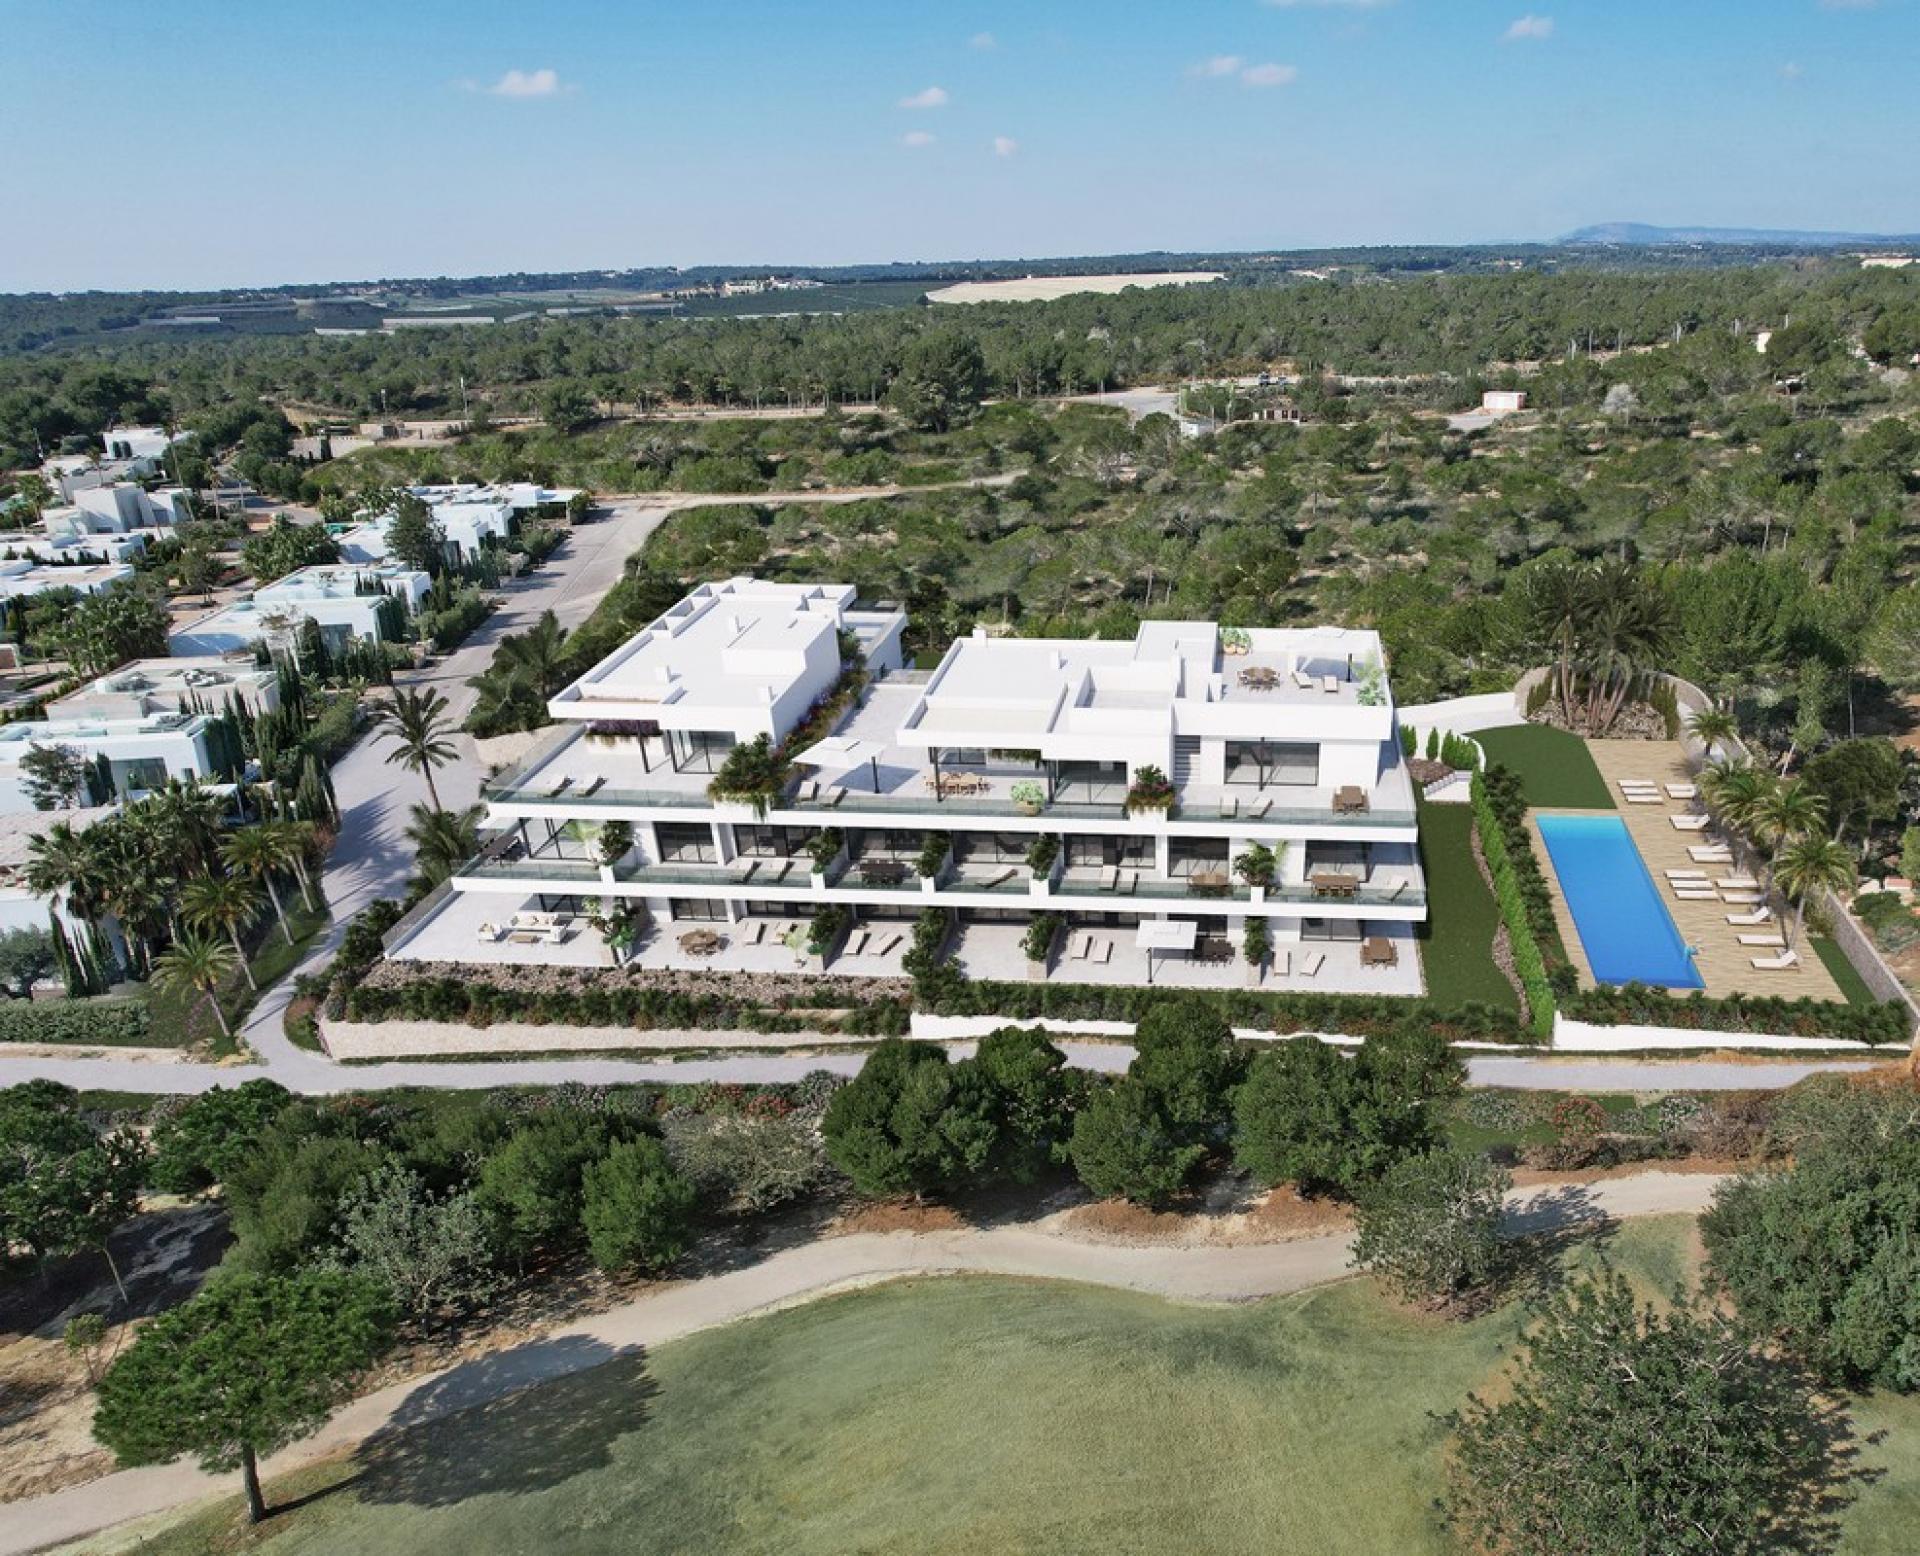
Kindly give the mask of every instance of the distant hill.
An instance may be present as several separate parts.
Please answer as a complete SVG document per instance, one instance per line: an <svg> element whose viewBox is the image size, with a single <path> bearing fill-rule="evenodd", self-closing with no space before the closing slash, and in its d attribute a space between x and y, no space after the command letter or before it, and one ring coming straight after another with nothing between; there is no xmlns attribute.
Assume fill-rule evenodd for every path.
<svg viewBox="0 0 1920 1556"><path fill-rule="evenodd" d="M1617 222L1587 226L1567 234L1557 241L1566 244L1605 244L1639 246L1674 244L1737 244L1813 248L1914 242L1914 236L1770 229L1694 227L1664 227L1632 222Z"/></svg>

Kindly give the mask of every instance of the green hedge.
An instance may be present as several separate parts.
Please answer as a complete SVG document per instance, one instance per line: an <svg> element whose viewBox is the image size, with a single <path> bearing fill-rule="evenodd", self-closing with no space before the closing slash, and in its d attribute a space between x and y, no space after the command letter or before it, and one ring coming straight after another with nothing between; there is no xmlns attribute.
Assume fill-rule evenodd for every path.
<svg viewBox="0 0 1920 1556"><path fill-rule="evenodd" d="M1858 1005L1766 995L1736 995L1715 999L1697 991L1682 997L1652 986L1631 984L1580 990L1561 998L1560 1007L1569 1018L1604 1025L1652 1025L1692 1030L1739 1032L1859 1041L1871 1044L1905 1043L1912 1037L1912 1024L1903 1001Z"/></svg>
<svg viewBox="0 0 1920 1556"><path fill-rule="evenodd" d="M151 1014L144 999L96 998L65 1001L32 1002L12 1000L0 1002L0 1044L11 1043L136 1046L152 1043Z"/></svg>
<svg viewBox="0 0 1920 1556"><path fill-rule="evenodd" d="M1361 995L1244 989L1197 990L1078 984L1060 981L1011 983L956 978L918 985L918 1008L940 1015L1003 1017L1010 1021L1040 1019L1135 1022L1156 1005L1170 1001L1205 1001L1233 1026L1277 1033L1313 1031L1364 1037L1417 1025L1435 1030L1450 1040L1474 1039L1521 1043L1528 1039L1514 1013L1476 1004L1444 1012L1425 1001L1387 995Z"/></svg>
<svg viewBox="0 0 1920 1556"><path fill-rule="evenodd" d="M1493 884L1495 897L1508 932L1515 969L1527 996L1531 1029L1536 1038L1551 1039L1556 1000L1520 873L1525 868L1537 882L1538 868L1522 824L1517 828L1505 825L1489 791L1489 776L1476 772L1471 781L1471 800L1482 849ZM1526 866L1516 865L1516 850L1524 853ZM1493 779L1495 789L1501 780ZM1539 885L1544 897L1544 882Z"/></svg>
<svg viewBox="0 0 1920 1556"><path fill-rule="evenodd" d="M742 1030L770 1033L828 1032L862 1036L904 1034L909 1027L908 1001L880 999L837 1016L801 1016L793 1012L846 1009L846 993L808 987L805 979L795 979L774 1011L720 995L693 995L635 984L612 984L578 989L534 990L495 986L482 981L450 977L411 980L401 985L360 984L345 992L344 1015L354 1022L417 1020L459 1023L480 1028L507 1021L539 1025L617 1026L637 1029Z"/></svg>

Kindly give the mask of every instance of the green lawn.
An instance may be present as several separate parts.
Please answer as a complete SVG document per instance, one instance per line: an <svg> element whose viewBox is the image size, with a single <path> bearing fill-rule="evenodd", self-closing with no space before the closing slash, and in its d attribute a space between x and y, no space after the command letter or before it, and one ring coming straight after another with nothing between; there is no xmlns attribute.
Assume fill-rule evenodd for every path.
<svg viewBox="0 0 1920 1556"><path fill-rule="evenodd" d="M236 1540L237 1498L209 1508L140 1547L151 1556L261 1549L282 1556L350 1551L783 1553L904 1552L1312 1552L1319 1556L1437 1553L1450 1549L1433 1513L1448 1411L1495 1374L1520 1321L1515 1307L1462 1326L1402 1312L1361 1280L1239 1308L1177 1304L1105 1289L1000 1278L909 1281L841 1296L694 1337L370 1446L356 1461L291 1476L269 1496L312 1496L258 1544ZM1845 1551L1860 1556L1909 1550L1920 1513L1920 1402L1895 1401L1860 1410L1862 1427L1893 1427L1892 1441L1865 1449L1864 1463L1888 1471L1851 1513ZM1676 1218L1628 1224L1611 1243L1611 1257L1653 1296L1688 1272L1690 1222Z"/></svg>
<svg viewBox="0 0 1920 1556"><path fill-rule="evenodd" d="M1812 946L1849 1005L1874 1005L1879 1003L1858 972L1835 941L1825 936L1809 936Z"/></svg>
<svg viewBox="0 0 1920 1556"><path fill-rule="evenodd" d="M1614 803L1605 782L1579 737L1544 725L1519 725L1479 732L1476 736L1491 763L1498 763L1520 774L1528 803L1535 808L1614 809Z"/></svg>
<svg viewBox="0 0 1920 1556"><path fill-rule="evenodd" d="M1468 805L1427 803L1419 802L1420 852L1428 888L1429 919L1423 927L1423 963L1431 1000L1442 1009L1455 1009L1471 1001L1515 1011L1520 1006L1516 992L1491 959L1491 947L1499 922L1498 908L1471 855L1472 811Z"/></svg>

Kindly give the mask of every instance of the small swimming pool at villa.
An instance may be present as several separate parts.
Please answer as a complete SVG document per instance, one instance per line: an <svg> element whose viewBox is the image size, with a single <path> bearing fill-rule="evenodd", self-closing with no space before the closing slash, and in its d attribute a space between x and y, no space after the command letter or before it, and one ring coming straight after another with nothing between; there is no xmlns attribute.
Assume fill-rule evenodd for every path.
<svg viewBox="0 0 1920 1556"><path fill-rule="evenodd" d="M1661 987L1690 989L1704 986L1686 944L1665 905L1623 819L1614 815L1539 815L1536 819L1595 981L1607 984L1638 982Z"/></svg>

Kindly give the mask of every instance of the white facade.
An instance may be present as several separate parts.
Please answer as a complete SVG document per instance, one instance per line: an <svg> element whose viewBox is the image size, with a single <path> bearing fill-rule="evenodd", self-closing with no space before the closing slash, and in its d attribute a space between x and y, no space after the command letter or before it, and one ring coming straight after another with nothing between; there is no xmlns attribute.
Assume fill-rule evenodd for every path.
<svg viewBox="0 0 1920 1556"><path fill-rule="evenodd" d="M467 503L503 504L515 514L530 512L545 507L564 506L579 494L579 489L549 488L530 482L509 482L486 485L467 483L410 486L407 491L436 508L446 504Z"/></svg>
<svg viewBox="0 0 1920 1556"><path fill-rule="evenodd" d="M152 714L178 712L197 704L219 710L233 697L248 713L272 712L279 706L278 670L260 666L249 654L230 657L143 659L131 661L46 706L46 718L57 721L113 721L144 718Z"/></svg>
<svg viewBox="0 0 1920 1556"><path fill-rule="evenodd" d="M1528 396L1524 390L1484 390L1482 400L1482 409L1489 412L1509 413L1525 410Z"/></svg>
<svg viewBox="0 0 1920 1556"><path fill-rule="evenodd" d="M176 438L163 427L157 426L114 427L101 435L107 458L119 460L130 459L158 459L163 457Z"/></svg>
<svg viewBox="0 0 1920 1556"><path fill-rule="evenodd" d="M30 811L35 808L21 781L20 762L35 746L52 746L69 748L90 762L103 757L108 764L116 799L126 799L163 786L170 779L217 779L208 737L209 718L175 713L158 713L131 719L21 721L0 726L0 812Z"/></svg>
<svg viewBox="0 0 1920 1556"><path fill-rule="evenodd" d="M0 560L0 599L27 596L57 589L73 589L85 594L95 594L115 584L132 579L135 571L130 565L118 564L92 565L58 565L30 559Z"/></svg>
<svg viewBox="0 0 1920 1556"><path fill-rule="evenodd" d="M136 481L156 473L159 468L159 459L148 456L126 459L102 459L91 454L54 456L42 463L41 474L64 503L74 502L80 492L127 481Z"/></svg>
<svg viewBox="0 0 1920 1556"><path fill-rule="evenodd" d="M380 607L383 596L400 598L410 611L416 609L431 585L427 573L395 565L328 565L301 569L257 590L250 598L216 611L169 634L170 652L176 657L223 655L249 650L255 642L275 643L290 640L305 620L315 621L329 646L337 647L355 639L381 640Z"/></svg>
<svg viewBox="0 0 1920 1556"><path fill-rule="evenodd" d="M474 561L488 539L503 542L512 530L513 510L505 501L479 500L459 500L428 505L457 561ZM395 515L387 512L338 536L343 560L352 563L384 562L390 555L387 534Z"/></svg>
<svg viewBox="0 0 1920 1556"><path fill-rule="evenodd" d="M134 483L119 482L82 491L76 494L74 502L81 523L92 533L125 533L137 530L173 526L192 518L189 495L182 487L163 487L150 492Z"/></svg>
<svg viewBox="0 0 1920 1556"><path fill-rule="evenodd" d="M900 612L855 610L850 587L777 585L739 579L700 588L549 702L561 731L485 791L498 841L456 876L448 913L474 918L473 894L492 896L502 924L529 898L563 910L590 897L643 902L650 921L801 919L834 902L863 919L908 919L930 905L996 933L1041 911L1065 917L1070 945L1082 929L1197 946L1235 982L1247 918L1266 918L1273 942L1317 969L1316 945L1343 942L1357 969L1362 938L1404 970L1363 986L1410 994L1420 987L1412 930L1427 914L1414 803L1376 633L1333 628L1224 631L1211 623L1147 622L1132 642L971 637L955 642L931 674L902 670ZM832 745L790 752L797 772L764 809L711 798L707 787L732 747L764 734L781 743L840 675L841 631L853 633L874 680L862 705L842 718ZM631 822L635 846L610 865L600 863L595 835L608 820ZM1258 844L1279 855L1271 883L1254 884L1235 863ZM828 828L845 840L829 869L816 871L807 844ZM922 878L916 868L929 833L949 840L936 874ZM1040 836L1059 840L1050 864L1034 869L1027 852ZM1171 803L1147 804L1151 768L1171 785Z"/></svg>

